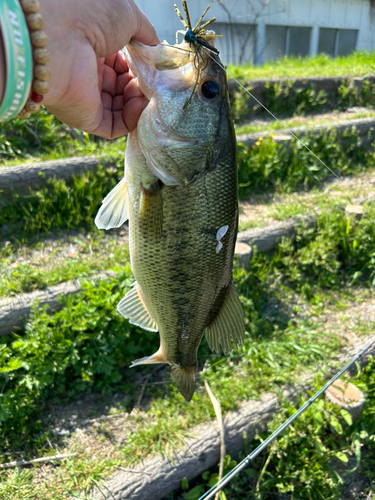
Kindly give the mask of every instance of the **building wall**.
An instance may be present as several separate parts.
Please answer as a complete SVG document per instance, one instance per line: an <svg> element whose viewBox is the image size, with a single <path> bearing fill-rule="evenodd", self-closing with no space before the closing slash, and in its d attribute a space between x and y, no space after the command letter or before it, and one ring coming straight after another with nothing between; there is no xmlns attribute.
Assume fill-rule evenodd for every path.
<svg viewBox="0 0 375 500"><path fill-rule="evenodd" d="M224 35L223 39L217 39L217 44L224 62L250 62L259 64L268 59L283 55L286 48L288 53L305 55L306 49L310 55L323 51L334 50L330 55L339 55L349 50L353 43L356 50L375 50L375 10L370 9L370 0L221 0L187 0L193 25L210 2L211 7L205 18L217 17L217 22L212 28L218 33ZM184 28L174 11L174 0L138 0L137 3L153 23L161 40L166 40L170 43L175 43L176 31ZM179 8L183 12L182 3L177 0Z"/></svg>

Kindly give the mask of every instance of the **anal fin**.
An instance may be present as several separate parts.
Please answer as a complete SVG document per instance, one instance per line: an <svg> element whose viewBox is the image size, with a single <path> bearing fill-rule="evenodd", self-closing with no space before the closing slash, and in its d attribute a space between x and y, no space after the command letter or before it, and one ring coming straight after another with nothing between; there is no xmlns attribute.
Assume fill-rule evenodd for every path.
<svg viewBox="0 0 375 500"><path fill-rule="evenodd" d="M124 177L104 199L95 219L96 226L100 229L108 229L120 227L128 218L128 189Z"/></svg>
<svg viewBox="0 0 375 500"><path fill-rule="evenodd" d="M212 351L220 353L220 347L225 354L233 349L231 340L232 338L236 347L237 347L243 343L245 330L243 309L234 286L233 281L229 287L223 304L217 316L205 330L207 341Z"/></svg>
<svg viewBox="0 0 375 500"><path fill-rule="evenodd" d="M132 288L118 304L117 309L124 317L129 319L130 323L149 331L158 331L158 327L147 306L140 287L136 281Z"/></svg>

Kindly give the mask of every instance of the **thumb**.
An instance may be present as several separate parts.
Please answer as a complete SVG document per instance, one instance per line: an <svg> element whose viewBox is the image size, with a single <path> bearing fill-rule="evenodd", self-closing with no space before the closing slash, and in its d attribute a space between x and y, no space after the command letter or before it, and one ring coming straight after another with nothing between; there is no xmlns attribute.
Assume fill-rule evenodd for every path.
<svg viewBox="0 0 375 500"><path fill-rule="evenodd" d="M146 45L155 45L160 43L159 37L157 35L154 27L144 13L138 8L138 28L137 32L133 35L132 39L136 40Z"/></svg>

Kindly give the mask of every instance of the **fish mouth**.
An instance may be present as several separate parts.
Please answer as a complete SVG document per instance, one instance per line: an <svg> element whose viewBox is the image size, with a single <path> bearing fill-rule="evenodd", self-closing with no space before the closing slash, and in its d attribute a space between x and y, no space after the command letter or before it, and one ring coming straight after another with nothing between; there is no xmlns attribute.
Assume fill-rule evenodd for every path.
<svg viewBox="0 0 375 500"><path fill-rule="evenodd" d="M152 46L145 45L137 41L133 40L123 49L128 65L137 79L139 88L149 101L156 94L166 91L174 90L179 92L187 89L193 85L195 80L195 75L194 60L195 52L189 50L189 44L184 44L188 48L174 46L165 44L160 44Z"/></svg>

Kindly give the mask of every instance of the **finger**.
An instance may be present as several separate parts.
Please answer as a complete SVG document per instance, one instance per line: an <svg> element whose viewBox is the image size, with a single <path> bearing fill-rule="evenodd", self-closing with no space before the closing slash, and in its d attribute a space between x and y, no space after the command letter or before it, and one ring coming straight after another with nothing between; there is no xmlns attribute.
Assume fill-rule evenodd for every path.
<svg viewBox="0 0 375 500"><path fill-rule="evenodd" d="M128 82L128 83L124 88L122 96L123 96L123 102L124 104L129 100L135 97L143 97L144 95L140 89L137 82L137 79L133 79Z"/></svg>
<svg viewBox="0 0 375 500"><path fill-rule="evenodd" d="M101 97L104 109L112 110L113 97L108 93L104 92L103 92L101 93Z"/></svg>
<svg viewBox="0 0 375 500"><path fill-rule="evenodd" d="M98 127L93 130L90 130L89 132L108 139L112 139L123 136L132 131L136 128L138 120L142 112L149 102L145 97L141 98L135 97L128 101L122 110L113 112L107 109L103 109L102 118Z"/></svg>
<svg viewBox="0 0 375 500"><path fill-rule="evenodd" d="M112 111L119 111L123 109L125 105L130 99L137 98L143 98L144 95L135 82L131 81L124 89L122 95L117 94L112 100L111 98L112 104Z"/></svg>
<svg viewBox="0 0 375 500"><path fill-rule="evenodd" d="M112 111L107 109L103 109L102 114L101 120L98 126L94 129L88 130L90 133L109 139L115 138L112 136L113 126L113 115ZM126 132L120 135L126 135L127 131ZM125 129L125 124L124 127Z"/></svg>
<svg viewBox="0 0 375 500"><path fill-rule="evenodd" d="M116 56L115 62L114 65L114 70L119 74L126 73L130 70L129 69L124 53L121 51L119 51Z"/></svg>
<svg viewBox="0 0 375 500"><path fill-rule="evenodd" d="M103 72L102 84L102 88L101 90L110 94L110 95L115 96L116 94L116 87L117 75L115 71L109 66L105 64L104 63Z"/></svg>
<svg viewBox="0 0 375 500"><path fill-rule="evenodd" d="M106 57L104 61L106 65L112 68L117 74L121 74L127 72L128 72L129 69L126 61L124 53L120 51L115 54L109 57Z"/></svg>
<svg viewBox="0 0 375 500"><path fill-rule="evenodd" d="M143 111L147 105L149 101L145 98L135 97L127 101L121 113L117 111L113 113L115 117L113 131L114 137L118 137L124 133L121 129L121 122L120 115L122 118L122 120L125 125L127 131L132 132L136 127L140 116Z"/></svg>
<svg viewBox="0 0 375 500"><path fill-rule="evenodd" d="M115 61L117 56L117 54L113 54L113 55L104 58L104 63L108 66L112 68L114 68Z"/></svg>
<svg viewBox="0 0 375 500"><path fill-rule="evenodd" d="M144 13L138 8L138 29L136 33L132 38L144 44L149 45L154 45L160 43L160 41L156 33L154 26L150 22Z"/></svg>
<svg viewBox="0 0 375 500"><path fill-rule="evenodd" d="M118 74L116 85L116 95L123 95L125 89L129 83L132 78L131 77L128 71L127 73L126 73L119 75Z"/></svg>

